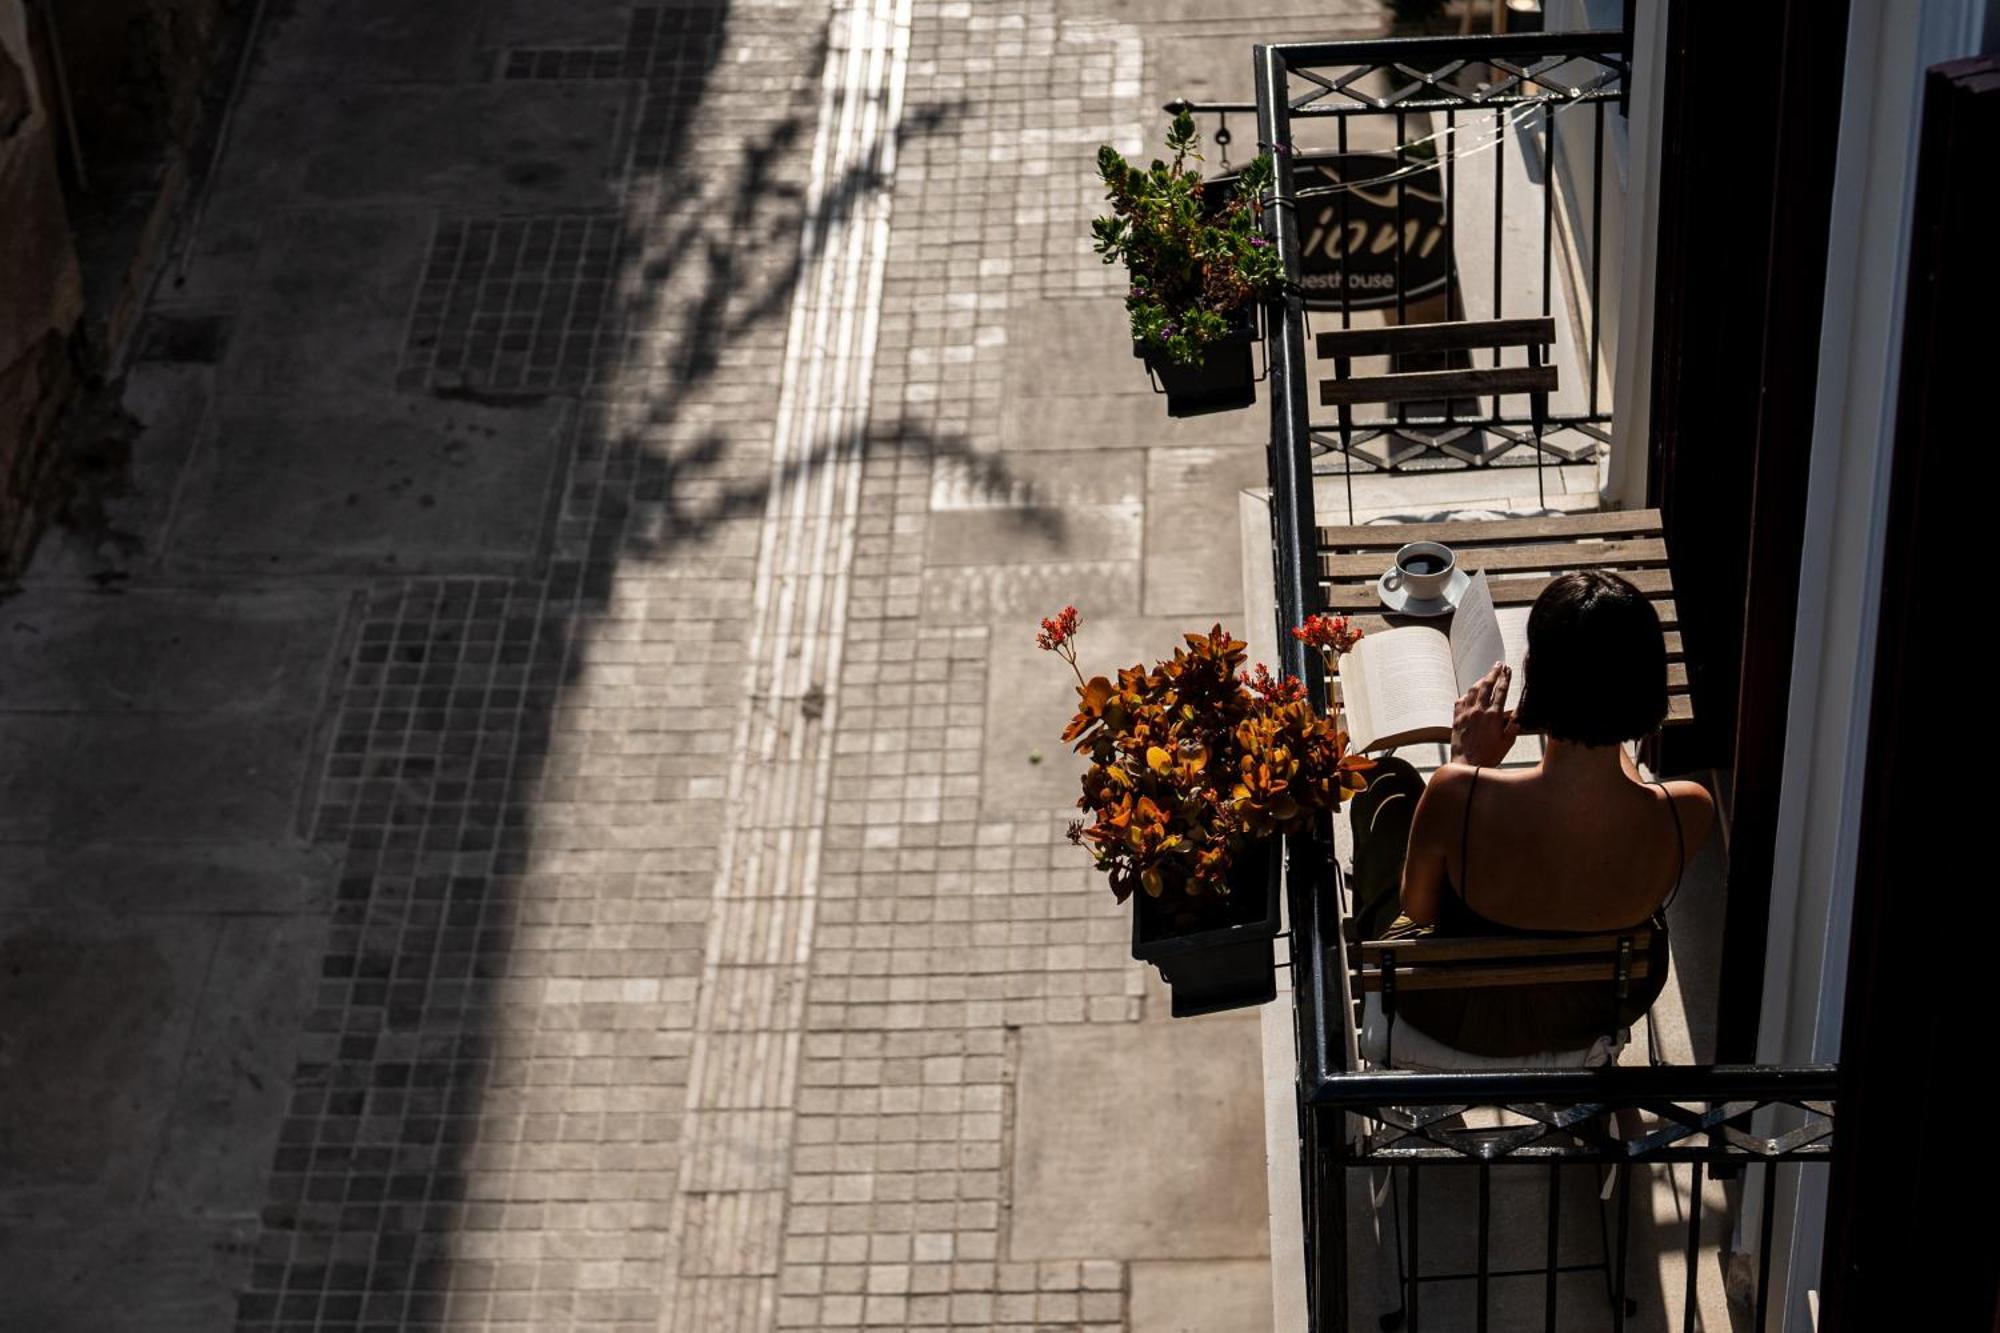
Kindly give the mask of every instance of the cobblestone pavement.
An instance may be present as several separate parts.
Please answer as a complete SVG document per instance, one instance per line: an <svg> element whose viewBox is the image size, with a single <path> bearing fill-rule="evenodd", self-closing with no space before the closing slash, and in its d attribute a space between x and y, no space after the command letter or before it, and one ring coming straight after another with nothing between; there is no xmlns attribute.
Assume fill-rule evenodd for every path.
<svg viewBox="0 0 2000 1333"><path fill-rule="evenodd" d="M1068 602L1084 610L1084 654L1108 667L1169 648L1180 630L1240 617L1238 491L1262 483L1261 412L1169 423L1128 352L1114 276L1088 252L1095 145L1153 146L1167 97L1247 97L1250 39L1373 31L1376 6L940 0L298 1L273 9L184 273L162 280L123 388L133 427L106 426L108 471L5 608L0 654L0 1260L6 1329L285 1330L1265 1329L1271 1323L1255 1015L1174 1023L1125 948L1126 919L1063 836L1075 775L1058 741L1069 691L1032 644L1035 619Z"/></svg>

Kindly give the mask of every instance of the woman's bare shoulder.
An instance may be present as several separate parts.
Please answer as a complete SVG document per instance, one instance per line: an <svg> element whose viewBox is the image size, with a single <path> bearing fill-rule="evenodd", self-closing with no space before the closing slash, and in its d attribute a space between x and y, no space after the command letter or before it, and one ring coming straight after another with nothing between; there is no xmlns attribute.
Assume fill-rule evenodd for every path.
<svg viewBox="0 0 2000 1333"><path fill-rule="evenodd" d="M1438 767L1427 780L1427 787L1444 791L1460 789L1470 784L1475 773L1485 772L1458 761L1449 761Z"/></svg>
<svg viewBox="0 0 2000 1333"><path fill-rule="evenodd" d="M1445 764L1433 771L1426 780L1424 793L1418 804L1416 821L1412 833L1413 841L1425 839L1433 832L1448 826L1455 826L1462 818L1475 770L1469 766L1453 762Z"/></svg>
<svg viewBox="0 0 2000 1333"><path fill-rule="evenodd" d="M1715 801L1709 790L1699 782L1684 780L1668 780L1662 785L1673 803L1690 847L1697 846L1704 840L1711 828L1715 817Z"/></svg>

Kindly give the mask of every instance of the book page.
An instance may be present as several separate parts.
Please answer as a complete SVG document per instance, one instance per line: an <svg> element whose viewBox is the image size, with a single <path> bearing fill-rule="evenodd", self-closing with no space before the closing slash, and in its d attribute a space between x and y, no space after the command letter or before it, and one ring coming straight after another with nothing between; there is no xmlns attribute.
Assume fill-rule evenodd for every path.
<svg viewBox="0 0 2000 1333"><path fill-rule="evenodd" d="M1437 739L1448 736L1452 710L1457 694L1450 644L1445 635L1430 627L1410 626L1368 634L1340 662L1340 677L1352 744L1356 750L1378 749L1415 739Z"/></svg>
<svg viewBox="0 0 2000 1333"><path fill-rule="evenodd" d="M1530 607L1508 607L1504 616L1496 609L1485 571L1474 574L1458 603L1450 632L1456 690L1454 697L1471 688L1497 662L1505 662L1513 671L1505 706L1511 709L1517 704L1523 681L1522 663L1525 651L1525 624Z"/></svg>

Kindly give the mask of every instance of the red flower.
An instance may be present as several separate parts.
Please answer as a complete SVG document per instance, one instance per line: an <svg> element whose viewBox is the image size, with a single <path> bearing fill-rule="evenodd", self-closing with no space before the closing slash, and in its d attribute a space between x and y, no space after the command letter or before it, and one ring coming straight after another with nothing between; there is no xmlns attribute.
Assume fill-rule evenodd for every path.
<svg viewBox="0 0 2000 1333"><path fill-rule="evenodd" d="M1056 617L1042 619L1041 630L1037 637L1038 646L1046 650L1058 651L1076 634L1080 623L1078 611L1074 606L1066 606Z"/></svg>
<svg viewBox="0 0 2000 1333"><path fill-rule="evenodd" d="M1352 628L1347 617L1315 614L1291 632L1294 638L1309 645L1338 654L1349 652L1363 635L1362 631Z"/></svg>
<svg viewBox="0 0 2000 1333"><path fill-rule="evenodd" d="M1043 649L1055 652L1067 662L1076 676L1080 692L1085 689L1086 684L1077 665L1075 638L1080 625L1078 610L1072 605L1066 607L1054 617L1042 619L1036 643Z"/></svg>
<svg viewBox="0 0 2000 1333"><path fill-rule="evenodd" d="M1254 693L1270 702L1282 704L1300 701L1306 698L1306 690L1303 682L1291 676L1273 677L1264 663L1257 663L1253 673L1247 672L1239 673L1239 680Z"/></svg>

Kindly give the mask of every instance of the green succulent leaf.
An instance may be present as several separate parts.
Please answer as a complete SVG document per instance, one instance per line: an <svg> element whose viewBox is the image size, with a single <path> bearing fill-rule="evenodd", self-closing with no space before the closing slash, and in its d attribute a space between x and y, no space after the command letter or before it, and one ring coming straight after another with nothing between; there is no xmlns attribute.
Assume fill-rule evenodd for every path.
<svg viewBox="0 0 2000 1333"><path fill-rule="evenodd" d="M1190 111L1174 113L1166 136L1172 162L1155 159L1141 172L1108 144L1099 148L1097 162L1111 212L1092 223L1093 248L1107 263L1123 262L1129 279L1126 303L1133 339L1149 351L1185 365L1199 365L1212 345L1231 334L1239 310L1282 291L1286 275L1274 247L1264 235L1263 209L1274 177L1271 159L1262 155L1244 167L1227 190L1205 185L1198 168L1200 136Z"/></svg>

